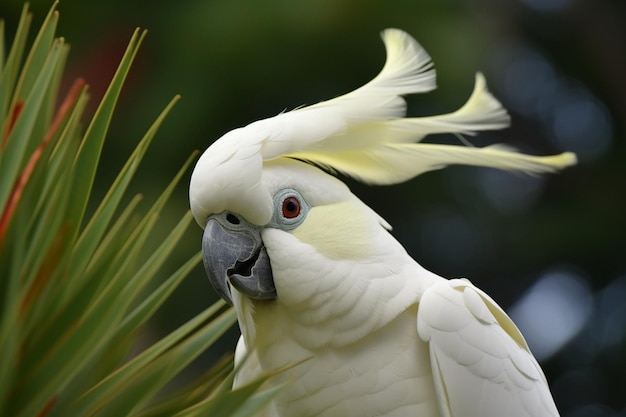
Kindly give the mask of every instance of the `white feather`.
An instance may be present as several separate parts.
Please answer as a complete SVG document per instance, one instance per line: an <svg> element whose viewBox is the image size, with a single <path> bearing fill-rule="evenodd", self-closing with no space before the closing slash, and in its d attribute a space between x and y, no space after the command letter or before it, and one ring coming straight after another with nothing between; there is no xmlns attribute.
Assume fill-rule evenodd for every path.
<svg viewBox="0 0 626 417"><path fill-rule="evenodd" d="M397 29L386 29L381 35L385 45L387 57L382 70L376 77L361 87L351 92L331 100L297 110L297 111L314 110L322 108L333 107L335 111L342 112L348 122L370 121L404 116L406 109L405 102L400 96L411 94L427 92L436 89L436 74L430 56L412 37L405 32Z"/></svg>
<svg viewBox="0 0 626 417"><path fill-rule="evenodd" d="M559 415L551 395L544 375L518 329L502 309L489 297L466 280L442 280L428 289L422 296L417 318L417 327L420 338L429 344L435 387L443 416L460 417L497 417L501 416L522 417L555 417Z"/></svg>
<svg viewBox="0 0 626 417"><path fill-rule="evenodd" d="M311 161L332 171L335 170L351 176L365 183L378 184L392 184L405 181L426 172L443 168L448 165L457 164L487 167L530 173L540 173L551 172L576 163L574 154L568 153L552 156L539 157L521 154L501 145L494 145L482 148L434 144L394 144L384 145L364 151L345 151L334 153L316 153L314 159L308 154L295 154L294 157Z"/></svg>
<svg viewBox="0 0 626 417"><path fill-rule="evenodd" d="M330 100L258 121L229 132L218 140L202 155L193 172L190 184L190 199L191 209L198 223L203 226L208 214L222 211L228 206L235 210L247 211L240 198L243 193L254 194L261 207L266 207L269 200L260 183L265 162L284 157L300 159L325 168L332 172L338 171L365 182L377 184L390 184L405 181L422 173L452 164L468 164L534 173L554 171L575 163L575 155L568 153L553 157L532 157L498 147L478 148L450 145L416 144L427 135L435 133L473 134L481 130L498 129L508 126L509 116L499 102L489 93L483 75L477 74L473 94L460 109L448 114L424 117L405 118L406 106L403 95L429 91L435 88L435 74L430 57L413 38L401 30L389 29L382 33L387 55L384 67L374 79L354 91ZM270 212L266 209L249 213L249 220L260 225L269 220ZM217 202L209 199L219 192L223 197Z"/></svg>
<svg viewBox="0 0 626 417"><path fill-rule="evenodd" d="M485 79L481 73L477 73L473 91L470 97L464 105L456 111L448 114L426 117L407 118L390 121L391 127L405 130L412 133L414 142L429 134L440 133L457 133L473 135L482 130L494 130L506 128L510 123L510 118L507 112L497 100L488 91Z"/></svg>
<svg viewBox="0 0 626 417"><path fill-rule="evenodd" d="M406 104L402 96L409 94L426 92L436 88L436 75L429 55L413 38L404 32L396 29L387 29L382 34L387 54L384 67L376 77L358 89L338 97L309 106L304 107L250 124L245 128L264 132L262 155L266 160L309 149L361 148L369 144L366 131L373 121L385 121L402 117L406 114ZM385 137L376 136L374 141L381 142ZM358 129L356 136L350 132L354 127ZM366 129L357 128L364 125Z"/></svg>

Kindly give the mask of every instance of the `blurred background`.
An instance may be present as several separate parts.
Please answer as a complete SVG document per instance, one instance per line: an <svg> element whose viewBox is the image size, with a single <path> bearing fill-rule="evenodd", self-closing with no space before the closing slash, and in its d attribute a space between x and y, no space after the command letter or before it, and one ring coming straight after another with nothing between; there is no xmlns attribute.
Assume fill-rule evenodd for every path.
<svg viewBox="0 0 626 417"><path fill-rule="evenodd" d="M64 0L59 7L61 18L58 33L72 45L66 83L78 76L87 78L94 103L103 94L135 26L150 29L121 98L99 169L97 197L101 197L148 126L176 93L183 97L163 125L133 187L151 202L194 149L203 150L228 130L303 104L311 104L349 91L369 80L382 68L385 52L378 33L386 27L398 27L411 33L431 55L438 73L438 91L409 98L409 115L427 115L456 110L470 95L476 71L484 72L491 90L512 113L512 128L470 138L474 144L507 143L531 154L552 154L568 150L577 153L580 164L559 174L536 177L514 175L487 169L451 167L393 187L369 187L349 182L354 192L396 227L393 232L417 261L445 277L467 277L493 297L518 324L544 369L563 417L626 417L626 2L619 0L238 0L150 0L93 2ZM216 299L201 267L197 269L161 311L146 340L151 340L183 323ZM162 222L166 231L188 209L186 176ZM23 1L0 0L0 16L6 20L8 39L12 38ZM170 267L174 268L200 248L201 228L192 228ZM239 332L234 328L215 351L208 352L194 367L201 368L233 348ZM36 28L50 8L51 1L31 0ZM458 143L455 137L441 136L431 140Z"/></svg>

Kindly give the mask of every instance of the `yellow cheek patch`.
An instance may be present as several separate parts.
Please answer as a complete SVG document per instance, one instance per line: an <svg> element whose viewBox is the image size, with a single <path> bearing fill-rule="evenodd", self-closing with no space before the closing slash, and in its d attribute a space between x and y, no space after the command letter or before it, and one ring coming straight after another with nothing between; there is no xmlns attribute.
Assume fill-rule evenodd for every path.
<svg viewBox="0 0 626 417"><path fill-rule="evenodd" d="M351 202L340 203L314 207L310 209L304 222L292 231L293 235L303 242L311 245L328 257L334 259L361 259L369 257L372 251L374 235L374 228L376 224L368 214L364 212L362 208Z"/></svg>

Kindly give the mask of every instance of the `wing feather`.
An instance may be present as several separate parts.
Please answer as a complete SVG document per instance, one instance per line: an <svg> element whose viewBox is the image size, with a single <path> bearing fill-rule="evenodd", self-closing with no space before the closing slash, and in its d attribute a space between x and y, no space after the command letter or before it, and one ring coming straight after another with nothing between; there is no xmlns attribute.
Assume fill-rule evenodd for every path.
<svg viewBox="0 0 626 417"><path fill-rule="evenodd" d="M434 379L443 415L453 417L542 417L559 415L552 398L543 372L532 355L520 332L500 307L488 296L466 280L451 280L439 283L428 289L421 299L418 314L418 333L423 340L429 343Z"/></svg>

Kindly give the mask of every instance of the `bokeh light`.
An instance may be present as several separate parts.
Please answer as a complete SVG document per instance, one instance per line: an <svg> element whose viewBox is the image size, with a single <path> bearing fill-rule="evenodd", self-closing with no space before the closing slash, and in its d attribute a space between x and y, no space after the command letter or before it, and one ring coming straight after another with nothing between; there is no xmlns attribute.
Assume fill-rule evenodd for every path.
<svg viewBox="0 0 626 417"><path fill-rule="evenodd" d="M545 178L522 175L492 169L479 170L478 180L480 185L480 189L485 197L494 208L503 214L508 215L520 215L529 210L536 204L541 195Z"/></svg>
<svg viewBox="0 0 626 417"><path fill-rule="evenodd" d="M613 136L612 118L604 103L579 81L560 73L549 59L533 47L504 41L494 59L502 73L499 77L502 89L511 109L535 121L559 151L571 151L577 154L579 161L587 163L599 158L609 151Z"/></svg>
<svg viewBox="0 0 626 417"><path fill-rule="evenodd" d="M535 356L540 361L544 360L553 355L567 343L572 340L588 321L593 311L593 297L589 286L584 278L568 270L557 270L548 272L539 277L538 281L522 295L510 309L509 314L521 331Z"/></svg>

